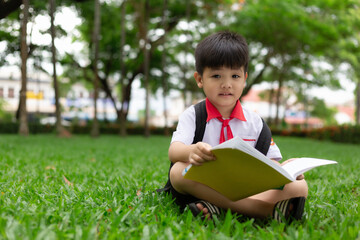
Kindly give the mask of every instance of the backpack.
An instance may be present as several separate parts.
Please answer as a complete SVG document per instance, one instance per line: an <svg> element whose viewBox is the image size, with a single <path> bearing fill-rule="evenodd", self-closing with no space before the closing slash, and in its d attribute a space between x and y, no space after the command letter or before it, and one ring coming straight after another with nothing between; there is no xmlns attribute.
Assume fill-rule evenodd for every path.
<svg viewBox="0 0 360 240"><path fill-rule="evenodd" d="M196 122L195 134L192 145L200 141L202 141L204 134L206 126L207 114L206 108L206 104L205 100L202 101L194 105L195 110ZM255 147L255 148L263 154L266 155L270 147L272 135L270 129L263 119L261 117L263 124L263 126ZM169 174L170 174L170 169L172 168L173 164L171 161L168 174L168 180L165 186L162 188L155 190L158 192L164 192L169 193L170 191L171 186Z"/></svg>

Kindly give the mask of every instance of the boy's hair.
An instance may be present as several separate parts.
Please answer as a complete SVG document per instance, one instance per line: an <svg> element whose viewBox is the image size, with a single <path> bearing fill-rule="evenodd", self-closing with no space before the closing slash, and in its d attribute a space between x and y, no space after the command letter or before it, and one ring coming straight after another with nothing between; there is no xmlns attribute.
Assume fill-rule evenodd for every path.
<svg viewBox="0 0 360 240"><path fill-rule="evenodd" d="M205 67L214 68L225 66L231 68L237 68L244 67L244 73L247 73L249 59L248 48L245 38L238 34L231 32L227 31L223 31L211 35L203 39L197 46L195 51L196 71L202 76Z"/></svg>

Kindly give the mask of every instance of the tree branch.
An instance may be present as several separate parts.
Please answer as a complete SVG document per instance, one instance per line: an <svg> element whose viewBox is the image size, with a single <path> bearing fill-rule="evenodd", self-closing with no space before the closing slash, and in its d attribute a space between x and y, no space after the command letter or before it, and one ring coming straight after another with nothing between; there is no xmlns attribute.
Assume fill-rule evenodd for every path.
<svg viewBox="0 0 360 240"><path fill-rule="evenodd" d="M251 89L253 86L261 82L262 80L263 75L265 71L270 64L270 59L273 55L273 52L269 52L265 57L263 62L264 66L263 68L257 75L251 83L247 82L247 84L243 91L243 93L241 97L245 96Z"/></svg>

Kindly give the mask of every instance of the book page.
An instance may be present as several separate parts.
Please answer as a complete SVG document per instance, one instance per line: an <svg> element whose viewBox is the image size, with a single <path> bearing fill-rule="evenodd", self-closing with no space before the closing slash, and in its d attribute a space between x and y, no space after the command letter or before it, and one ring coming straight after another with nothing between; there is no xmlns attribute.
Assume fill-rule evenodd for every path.
<svg viewBox="0 0 360 240"><path fill-rule="evenodd" d="M301 174L316 167L331 164L337 164L337 162L335 161L322 159L312 158L298 158L282 166L289 174L295 178Z"/></svg>
<svg viewBox="0 0 360 240"><path fill-rule="evenodd" d="M259 160L268 165L285 176L293 181L292 175L290 175L279 165L264 155L256 149L248 144L244 140L239 137L235 137L235 138L229 140L223 143L212 148L212 150L223 149L229 148L230 149L237 149Z"/></svg>

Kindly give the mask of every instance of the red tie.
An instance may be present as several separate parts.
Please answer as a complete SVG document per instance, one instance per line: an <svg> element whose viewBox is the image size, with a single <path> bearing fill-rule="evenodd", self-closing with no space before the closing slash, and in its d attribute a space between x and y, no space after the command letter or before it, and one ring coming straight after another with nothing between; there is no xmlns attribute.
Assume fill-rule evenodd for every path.
<svg viewBox="0 0 360 240"><path fill-rule="evenodd" d="M233 138L233 135L230 127L229 122L232 118L223 120L225 119L218 117L217 119L222 122L222 127L220 137L220 144L224 142L225 142L225 137L224 130L226 127L227 131L227 138L228 140Z"/></svg>

